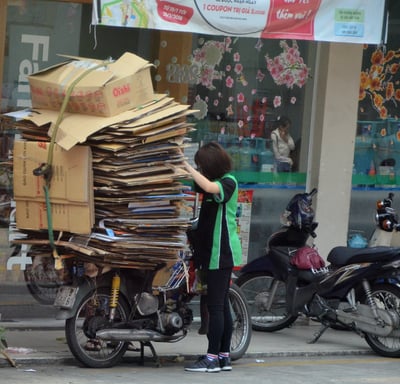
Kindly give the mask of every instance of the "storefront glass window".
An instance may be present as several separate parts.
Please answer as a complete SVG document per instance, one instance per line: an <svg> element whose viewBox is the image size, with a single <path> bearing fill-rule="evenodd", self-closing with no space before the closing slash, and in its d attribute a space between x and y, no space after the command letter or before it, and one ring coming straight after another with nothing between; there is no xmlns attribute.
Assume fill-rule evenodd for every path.
<svg viewBox="0 0 400 384"><path fill-rule="evenodd" d="M379 46L373 45L365 45L360 80L359 106L357 134L355 142L355 149L353 175L353 184L370 187L378 187L387 186L391 188L400 185L400 124L399 117L400 87L400 79L399 62L400 56L398 20L400 16L400 6L392 3L389 15L389 35L386 43Z"/></svg>
<svg viewBox="0 0 400 384"><path fill-rule="evenodd" d="M266 234L280 226L279 219L282 209L293 194L293 189L304 189L306 177L315 57L317 43L291 40L274 40L213 36L130 28L99 27L89 35L85 29L91 23L91 7L83 5L40 1L26 4L26 8L8 6L6 52L4 61L2 113L31 106L27 75L65 60L59 54L103 59L108 57L117 58L127 51L135 53L154 64L154 87L157 92L170 94L177 102L190 104L197 112L191 117L196 130L190 134L193 144L215 139L227 148L235 162L235 172L243 190L252 196L252 212L248 212L248 250L249 260L264 250ZM3 219L0 223L3 246L0 255L0 281L3 285L18 286L22 294L36 303L39 297L30 296L32 285L29 280L33 266L26 250L13 249L8 245L10 205L6 203L12 198L12 177L9 157L14 133L5 129L2 139L2 156L1 198L6 201L2 208ZM296 148L289 154L293 161L292 172L275 173L271 141L271 133L278 118L286 115L291 121L290 132ZM18 316L15 307L3 308L1 312L4 317ZM54 295L55 288L45 292ZM52 308L46 307L52 317Z"/></svg>
<svg viewBox="0 0 400 384"><path fill-rule="evenodd" d="M155 80L163 84L161 88L167 91L172 84L180 83L188 85L187 97L179 101L189 103L196 111L194 118L197 131L191 135L195 142L217 140L229 150L234 161L236 173L241 182L252 182L271 183L292 181L301 184L305 182L305 159L301 157L302 148L306 148L303 134L309 125L308 118L310 114L305 111L306 106L311 104L306 98L310 96L306 91L307 87L311 87L314 68L314 43L294 40L271 40L193 35L191 51L180 60L173 54L168 62L159 61ZM290 133L294 140L295 148L290 154L293 164L291 175L277 174L274 168L274 158L272 150L271 135L278 119L286 115L291 120ZM166 40L160 39L160 51L171 49L174 41L179 41L179 33Z"/></svg>

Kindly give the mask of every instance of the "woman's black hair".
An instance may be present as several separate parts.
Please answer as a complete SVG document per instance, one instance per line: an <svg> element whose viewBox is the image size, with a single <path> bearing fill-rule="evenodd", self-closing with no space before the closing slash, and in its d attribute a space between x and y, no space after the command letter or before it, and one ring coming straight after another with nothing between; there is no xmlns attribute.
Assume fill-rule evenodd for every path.
<svg viewBox="0 0 400 384"><path fill-rule="evenodd" d="M216 142L212 141L203 145L196 153L194 157L194 160L200 172L210 180L220 179L221 177L232 170L232 159L222 146Z"/></svg>
<svg viewBox="0 0 400 384"><path fill-rule="evenodd" d="M284 116L278 116L275 123L276 124L276 128L285 126L289 126L291 125L291 121L288 117Z"/></svg>

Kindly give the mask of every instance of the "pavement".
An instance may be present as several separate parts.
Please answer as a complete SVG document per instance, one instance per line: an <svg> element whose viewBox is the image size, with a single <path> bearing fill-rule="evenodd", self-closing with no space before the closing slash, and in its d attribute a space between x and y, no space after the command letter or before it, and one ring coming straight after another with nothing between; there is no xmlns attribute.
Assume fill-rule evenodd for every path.
<svg viewBox="0 0 400 384"><path fill-rule="evenodd" d="M269 357L326 356L363 355L374 354L364 339L352 332L339 330L328 329L316 343L312 344L308 343L319 328L319 324L300 318L292 327L273 333L253 331L249 347L244 357L258 362L262 362ZM10 321L0 321L0 327L5 328L5 337L8 347L5 352L17 366L36 366L48 364L78 364L70 352L66 343L64 331L64 321L38 318L36 319L14 319ZM165 358L171 359L182 358L189 360L197 358L201 354L205 353L207 344L206 336L197 334L198 324L194 323L186 338L176 343L152 343L160 359ZM0 367L10 366L10 362L0 353ZM129 351L125 355L128 359L130 355L139 356L139 352ZM147 356L151 357L150 349L146 347L145 352Z"/></svg>

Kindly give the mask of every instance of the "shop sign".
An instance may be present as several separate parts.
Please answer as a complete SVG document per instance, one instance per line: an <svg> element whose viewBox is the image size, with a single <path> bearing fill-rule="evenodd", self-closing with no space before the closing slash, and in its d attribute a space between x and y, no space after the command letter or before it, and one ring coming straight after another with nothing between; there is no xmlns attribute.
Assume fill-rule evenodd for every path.
<svg viewBox="0 0 400 384"><path fill-rule="evenodd" d="M12 63L9 67L8 79L13 80L17 83L17 87L14 91L14 98L16 95L15 106L20 109L31 106L30 91L28 81L28 76L37 71L43 64L48 62L49 56L50 39L51 29L46 27L40 27L21 25L12 25L9 27L10 49L10 57L12 57Z"/></svg>
<svg viewBox="0 0 400 384"><path fill-rule="evenodd" d="M95 0L93 4L93 14L92 23L102 25L142 28L199 33L211 35L241 36L261 38L291 39L372 44L382 43L383 28L385 20L385 1L379 0L225 0L147 0L142 2L121 0Z"/></svg>

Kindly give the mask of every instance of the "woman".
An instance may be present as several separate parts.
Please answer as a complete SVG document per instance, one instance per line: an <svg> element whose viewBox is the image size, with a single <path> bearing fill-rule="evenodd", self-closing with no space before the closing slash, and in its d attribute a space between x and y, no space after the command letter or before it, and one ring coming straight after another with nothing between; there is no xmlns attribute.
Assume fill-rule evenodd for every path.
<svg viewBox="0 0 400 384"><path fill-rule="evenodd" d="M289 130L291 123L290 119L282 116L277 119L277 128L271 132L271 137L272 145L275 161L275 170L278 172L290 172L292 168L293 161L290 157L290 152L295 149L295 145L293 139L289 133Z"/></svg>
<svg viewBox="0 0 400 384"><path fill-rule="evenodd" d="M232 320L228 297L232 268L241 264L242 260L242 254L240 240L238 236L236 218L238 190L238 184L234 176L230 174L232 167L232 162L227 152L217 142L210 142L201 147L196 153L194 158L198 171L185 162L184 167L191 175L196 185L197 191L203 193L196 236L199 240L195 249L196 266L206 272L207 296L207 306L209 317L208 331L207 335L208 341L207 354L191 365L184 370L195 372L215 372L232 370L230 358L230 348L232 332Z"/></svg>

